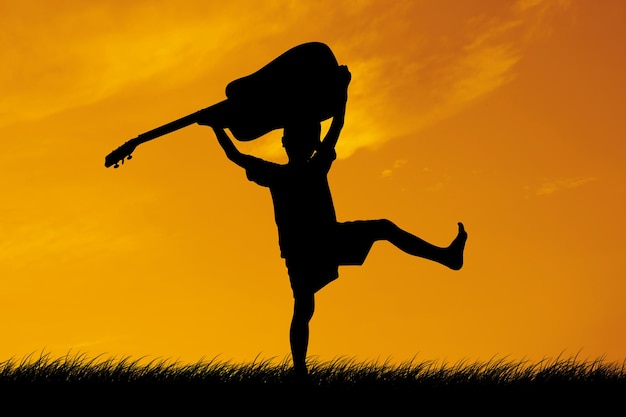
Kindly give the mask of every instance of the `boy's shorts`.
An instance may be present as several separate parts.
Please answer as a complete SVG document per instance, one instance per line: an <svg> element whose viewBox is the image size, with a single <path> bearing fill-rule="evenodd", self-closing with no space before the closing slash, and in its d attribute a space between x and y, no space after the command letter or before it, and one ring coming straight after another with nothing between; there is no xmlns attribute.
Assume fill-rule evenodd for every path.
<svg viewBox="0 0 626 417"><path fill-rule="evenodd" d="M338 265L332 261L323 261L319 260L311 261L310 258L304 259L299 259L292 257L288 257L285 261L288 271L291 287L295 295L297 292L311 293L315 293L328 284L338 278Z"/></svg>
<svg viewBox="0 0 626 417"><path fill-rule="evenodd" d="M368 234L368 225L373 223L369 221L358 220L353 221L337 223L337 227L335 247L335 254L338 265L362 265L364 262L374 242L371 232Z"/></svg>
<svg viewBox="0 0 626 417"><path fill-rule="evenodd" d="M286 258L286 264L293 292L302 291L315 293L338 277L338 266L343 265L362 265L366 258L373 244L372 238L367 235L364 221L352 221L348 222L337 223L336 233L332 242L330 242L327 248L318 248L311 253L307 253L303 256L290 256Z"/></svg>

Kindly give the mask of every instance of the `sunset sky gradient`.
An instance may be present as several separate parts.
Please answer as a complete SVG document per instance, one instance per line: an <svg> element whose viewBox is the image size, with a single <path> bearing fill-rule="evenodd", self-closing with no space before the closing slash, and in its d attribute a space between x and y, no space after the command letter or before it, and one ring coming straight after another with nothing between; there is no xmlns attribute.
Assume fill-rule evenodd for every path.
<svg viewBox="0 0 626 417"><path fill-rule="evenodd" d="M76 1L0 1L0 116L2 204L0 210L0 321L3 329L0 361L48 351L53 357L81 351L91 356L167 358L187 362L215 358L243 362L257 357L283 359L289 357L288 330L293 302L286 269L280 256L269 191L248 181L243 171L226 159L210 128L194 125L142 145L121 169L104 168L106 154L139 134L223 100L227 82L252 73L289 48L308 41L326 42L352 74L345 126L337 147L338 157L329 176L339 220L388 218L434 244L448 245L462 220L469 234L464 268L457 272L401 252L386 242L376 243L363 267L341 267L339 279L318 293L308 355L318 359L475 361L499 357L534 360L561 355L622 361L626 358L626 239L625 101L626 97L626 3L618 0L346 1ZM241 151L279 162L286 162L278 131L238 145Z"/></svg>

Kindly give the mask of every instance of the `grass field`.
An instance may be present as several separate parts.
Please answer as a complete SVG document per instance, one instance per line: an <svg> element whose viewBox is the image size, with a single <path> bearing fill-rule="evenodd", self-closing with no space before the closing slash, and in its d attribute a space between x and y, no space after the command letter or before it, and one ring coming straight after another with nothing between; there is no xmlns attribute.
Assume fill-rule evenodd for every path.
<svg viewBox="0 0 626 417"><path fill-rule="evenodd" d="M363 363L348 359L310 363L310 377L305 381L294 379L288 361L261 360L242 364L214 360L192 364L183 364L166 360L117 359L91 358L78 354L54 359L48 355L30 356L20 360L13 359L0 363L0 398L4 408L13 402L20 410L19 416L35 412L56 410L65 414L82 415L130 415L159 413L178 415L249 415L256 412L271 412L277 415L310 415L320 412L326 415L361 413L368 415L457 415L466 411L495 415L552 415L572 412L576 415L604 415L613 409L617 415L626 412L626 363L607 363L600 359L591 361L574 358L559 358L532 363L502 359L485 362L447 364L434 361L408 362L398 365L375 362ZM225 406L228 413L218 412Z"/></svg>

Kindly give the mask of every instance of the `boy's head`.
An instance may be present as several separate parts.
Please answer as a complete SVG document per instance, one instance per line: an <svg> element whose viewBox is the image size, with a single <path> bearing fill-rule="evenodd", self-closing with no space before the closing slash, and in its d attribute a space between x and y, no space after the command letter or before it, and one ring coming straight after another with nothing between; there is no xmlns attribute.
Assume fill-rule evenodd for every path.
<svg viewBox="0 0 626 417"><path fill-rule="evenodd" d="M282 142L290 161L305 161L309 159L317 148L320 143L321 129L321 122L314 120L302 120L290 122L284 126Z"/></svg>

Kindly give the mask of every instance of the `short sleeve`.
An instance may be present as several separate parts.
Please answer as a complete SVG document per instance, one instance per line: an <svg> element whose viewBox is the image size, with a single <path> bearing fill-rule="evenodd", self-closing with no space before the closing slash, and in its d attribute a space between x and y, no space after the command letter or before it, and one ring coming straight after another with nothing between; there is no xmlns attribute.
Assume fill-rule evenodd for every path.
<svg viewBox="0 0 626 417"><path fill-rule="evenodd" d="M248 162L246 166L246 174L248 179L262 186L268 187L275 183L279 176L280 165L272 162L265 161L256 157L252 157Z"/></svg>

